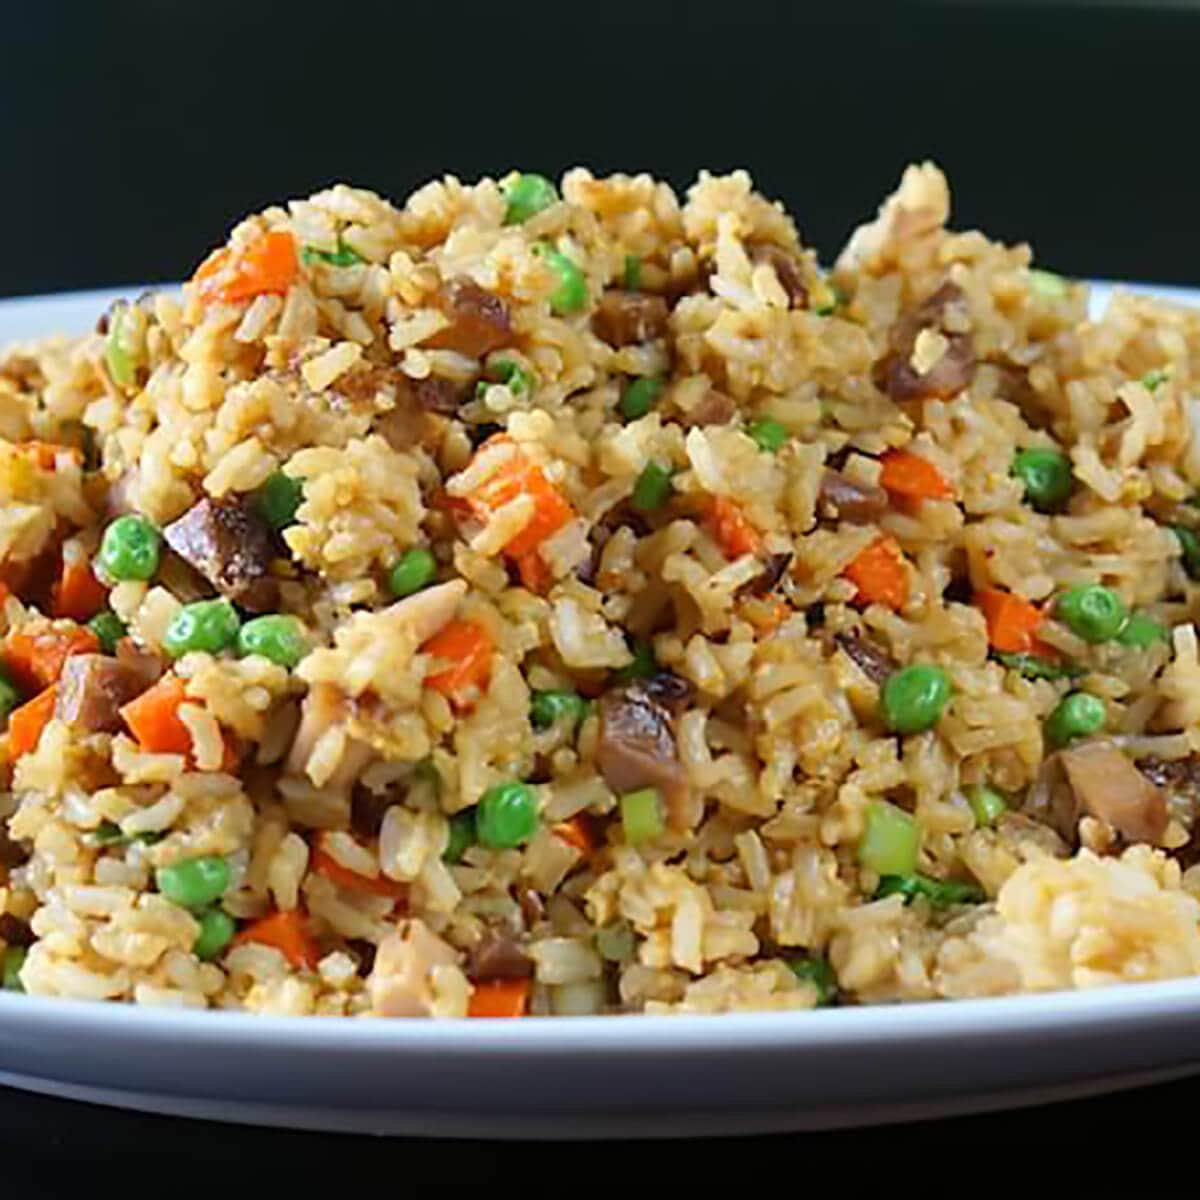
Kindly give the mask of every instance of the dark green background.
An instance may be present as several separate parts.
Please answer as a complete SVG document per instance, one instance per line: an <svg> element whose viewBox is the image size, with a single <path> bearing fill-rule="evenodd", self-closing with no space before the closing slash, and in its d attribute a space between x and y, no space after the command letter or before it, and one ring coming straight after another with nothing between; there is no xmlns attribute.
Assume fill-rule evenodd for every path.
<svg viewBox="0 0 1200 1200"><path fill-rule="evenodd" d="M224 0L5 6L0 76L0 227L6 231L0 294L180 277L242 212L345 178L401 198L428 177L448 171L467 177L516 165L553 172L582 161L596 169L650 169L684 186L699 167L749 166L763 190L786 200L808 238L828 259L852 224L874 208L909 159L934 155L952 174L956 223L1033 243L1045 264L1076 274L1200 283L1200 250L1194 217L1200 180L1194 118L1200 11L1191 4L769 3L756 0L681 3L508 0L503 3L296 3L267 6Z"/></svg>

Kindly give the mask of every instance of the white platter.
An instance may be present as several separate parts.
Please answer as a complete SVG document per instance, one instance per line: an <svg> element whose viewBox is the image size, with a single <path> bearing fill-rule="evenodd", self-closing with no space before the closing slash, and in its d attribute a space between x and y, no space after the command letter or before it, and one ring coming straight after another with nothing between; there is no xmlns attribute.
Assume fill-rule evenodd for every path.
<svg viewBox="0 0 1200 1200"><path fill-rule="evenodd" d="M0 1084L53 1095L164 1113L301 1128L426 1136L533 1138L690 1136L826 1128L981 1111L1085 1095L1200 1072L1200 979L1092 991L949 1003L698 1018L576 1018L451 1022L274 1018L57 1001L0 993ZM84 331L113 295L137 295L134 288L0 302L0 343L49 333ZM1200 304L1200 291L1142 289Z"/></svg>

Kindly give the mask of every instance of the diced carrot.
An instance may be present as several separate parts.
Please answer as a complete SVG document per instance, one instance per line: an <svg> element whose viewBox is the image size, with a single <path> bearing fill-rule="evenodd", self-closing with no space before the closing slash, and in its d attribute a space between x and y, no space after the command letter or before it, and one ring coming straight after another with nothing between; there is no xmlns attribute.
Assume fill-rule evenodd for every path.
<svg viewBox="0 0 1200 1200"><path fill-rule="evenodd" d="M200 297L206 303L217 301L237 303L265 293L286 293L298 274L298 265L294 238L289 232L276 230L268 233L236 251L225 246L211 253L193 275L192 283L197 284Z"/></svg>
<svg viewBox="0 0 1200 1200"><path fill-rule="evenodd" d="M386 897L398 903L407 897L407 887L382 875L374 877L366 876L345 867L334 858L324 845L324 834L318 834L313 846L310 861L310 868L341 887Z"/></svg>
<svg viewBox="0 0 1200 1200"><path fill-rule="evenodd" d="M149 689L120 709L120 715L143 750L152 753L190 754L194 749L191 734L179 715L179 710L186 698L185 684L178 676L168 673Z"/></svg>
<svg viewBox="0 0 1200 1200"><path fill-rule="evenodd" d="M976 593L974 599L975 605L981 610L986 622L989 643L994 650L1007 653L1020 653L1036 651L1038 645L1035 634L1043 619L1042 613L1034 604L1013 593L990 587Z"/></svg>
<svg viewBox="0 0 1200 1200"><path fill-rule="evenodd" d="M56 443L34 440L30 440L19 444L18 450L31 458L35 465L44 470L50 470L55 467L58 455L63 454L68 455L77 463L82 462L82 454L78 448Z"/></svg>
<svg viewBox="0 0 1200 1200"><path fill-rule="evenodd" d="M458 708L470 706L475 698L474 693L484 691L490 677L493 642L487 630L477 622L454 619L422 647L423 652L437 659L446 661L449 665L426 677L426 685L446 696Z"/></svg>
<svg viewBox="0 0 1200 1200"><path fill-rule="evenodd" d="M314 970L319 962L319 952L308 929L304 914L299 910L277 911L255 921L237 934L234 939L234 945L254 943L270 946L280 951L294 967Z"/></svg>
<svg viewBox="0 0 1200 1200"><path fill-rule="evenodd" d="M54 715L57 686L51 685L10 714L8 724L9 754L12 761L35 749L46 726Z"/></svg>
<svg viewBox="0 0 1200 1200"><path fill-rule="evenodd" d="M549 580L549 572L540 561L536 566L523 563L545 540L563 527L574 515L574 510L559 490L546 476L541 467L518 449L495 472L467 497L472 513L484 522L501 507L522 496L532 498L533 513L526 525L503 546L504 554L518 563L523 583L532 590L542 591ZM481 450L509 440L505 434L484 442Z"/></svg>
<svg viewBox="0 0 1200 1200"><path fill-rule="evenodd" d="M544 595L552 583L552 577L549 569L538 551L534 550L516 559L517 569L523 586L528 590L539 595Z"/></svg>
<svg viewBox="0 0 1200 1200"><path fill-rule="evenodd" d="M898 544L890 537L885 535L877 538L858 554L844 571L845 577L855 584L858 591L857 600L864 605L879 603L895 610L902 609L908 598L909 584L903 555Z"/></svg>
<svg viewBox="0 0 1200 1200"><path fill-rule="evenodd" d="M57 681L67 658L74 654L95 652L100 648L99 638L90 630L77 624L69 628L47 626L31 632L24 629L15 630L9 633L0 652L0 663L14 684L26 691L38 691Z"/></svg>
<svg viewBox="0 0 1200 1200"><path fill-rule="evenodd" d="M0 579L0 606L11 596L12 592L9 584L2 579Z"/></svg>
<svg viewBox="0 0 1200 1200"><path fill-rule="evenodd" d="M728 497L719 495L712 498L706 516L706 525L728 559L736 559L748 554L755 554L761 549L762 539L758 531L746 518L737 504Z"/></svg>
<svg viewBox="0 0 1200 1200"><path fill-rule="evenodd" d="M880 459L882 469L879 482L890 495L916 500L944 498L952 495L952 488L939 470L925 458L906 450L894 449L884 453Z"/></svg>
<svg viewBox="0 0 1200 1200"><path fill-rule="evenodd" d="M108 599L108 589L96 578L88 558L80 556L71 561L63 561L61 574L52 591L52 615L84 622L89 620L106 607Z"/></svg>
<svg viewBox="0 0 1200 1200"><path fill-rule="evenodd" d="M528 979L503 979L475 984L468 1006L468 1017L501 1018L514 1018L526 1015L532 985Z"/></svg>
<svg viewBox="0 0 1200 1200"><path fill-rule="evenodd" d="M580 813L567 820L550 826L552 833L576 849L586 859L594 853L597 847L597 842L593 824L586 814Z"/></svg>

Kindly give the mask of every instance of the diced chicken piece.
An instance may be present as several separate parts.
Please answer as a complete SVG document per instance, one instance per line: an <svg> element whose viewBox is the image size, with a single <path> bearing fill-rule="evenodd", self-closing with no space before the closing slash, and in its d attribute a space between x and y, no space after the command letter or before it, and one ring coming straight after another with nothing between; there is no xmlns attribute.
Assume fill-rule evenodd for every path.
<svg viewBox="0 0 1200 1200"><path fill-rule="evenodd" d="M818 493L817 506L819 515L829 520L841 520L853 524L871 524L878 520L888 509L889 501L887 493L882 487L855 482L839 472L831 469L827 469L823 472Z"/></svg>
<svg viewBox="0 0 1200 1200"><path fill-rule="evenodd" d="M278 596L278 583L270 574L270 566L277 553L272 530L241 500L216 500L206 497L164 529L164 538L171 549L198 571L222 594L251 612L264 612L274 609Z"/></svg>
<svg viewBox="0 0 1200 1200"><path fill-rule="evenodd" d="M661 296L646 293L611 289L602 295L593 318L593 329L602 340L615 347L638 344L664 336L667 330L669 311L667 303Z"/></svg>
<svg viewBox="0 0 1200 1200"><path fill-rule="evenodd" d="M600 700L600 733L596 751L597 764L608 785L619 794L647 787L658 788L666 801L672 828L685 829L690 822L690 796L686 770L678 757L670 709L646 684L635 684L607 693Z"/></svg>
<svg viewBox="0 0 1200 1200"><path fill-rule="evenodd" d="M474 981L526 978L533 974L534 966L532 959L523 951L515 938L503 933L485 933L468 957L467 976Z"/></svg>
<svg viewBox="0 0 1200 1200"><path fill-rule="evenodd" d="M501 298L487 291L468 278L458 278L445 283L435 296L435 303L450 323L423 342L426 347L451 350L469 357L479 358L511 342L513 334L510 315L506 304Z"/></svg>
<svg viewBox="0 0 1200 1200"><path fill-rule="evenodd" d="M120 708L146 690L150 683L146 672L127 662L101 654L80 654L69 657L64 664L57 686L55 706L55 717L75 729L88 732L115 732L121 728Z"/></svg>
<svg viewBox="0 0 1200 1200"><path fill-rule="evenodd" d="M1060 756L1069 783L1084 810L1106 823L1127 841L1157 843L1165 831L1168 821L1166 800L1161 790L1142 774L1119 748L1106 739L1078 743L1060 752Z"/></svg>
<svg viewBox="0 0 1200 1200"><path fill-rule="evenodd" d="M432 1015L434 1001L431 974L434 967L455 965L458 958L456 951L419 919L410 919L401 923L396 932L386 937L378 946L368 984L372 1013L377 1016L396 1017L427 1017Z"/></svg>

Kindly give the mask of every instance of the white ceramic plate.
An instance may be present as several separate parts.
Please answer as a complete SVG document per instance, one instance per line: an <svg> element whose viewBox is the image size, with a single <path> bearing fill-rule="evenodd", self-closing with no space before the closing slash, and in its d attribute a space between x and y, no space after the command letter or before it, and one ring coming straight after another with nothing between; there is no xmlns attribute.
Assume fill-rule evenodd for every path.
<svg viewBox="0 0 1200 1200"><path fill-rule="evenodd" d="M578 1018L453 1022L274 1018L47 1000L0 993L0 1083L48 1094L173 1114L319 1129L435 1136L510 1138L676 1136L824 1128L985 1110L1090 1094L1200 1071L1200 979L1074 993L801 1013L662 1018ZM0 302L0 343L53 332L86 330L115 292L94 292ZM1156 287L1149 290L1200 303L1200 293Z"/></svg>

